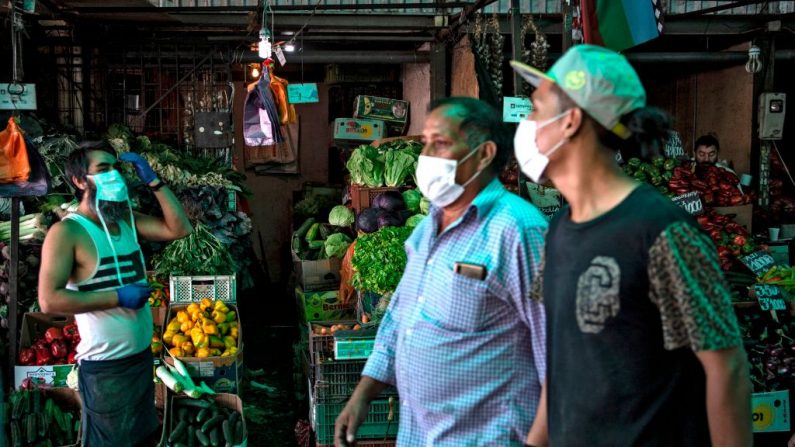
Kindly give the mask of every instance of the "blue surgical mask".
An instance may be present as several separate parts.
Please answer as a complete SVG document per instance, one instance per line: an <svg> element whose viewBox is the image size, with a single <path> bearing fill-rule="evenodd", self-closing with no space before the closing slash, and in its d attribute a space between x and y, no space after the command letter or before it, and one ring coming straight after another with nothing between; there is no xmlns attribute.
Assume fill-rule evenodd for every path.
<svg viewBox="0 0 795 447"><path fill-rule="evenodd" d="M137 244L138 240L134 217L128 193L128 189L123 177L118 170L113 169L102 173L86 176L93 180L96 188L95 209L104 230L116 264L117 276L120 285L124 285L119 265L118 256L105 219L102 215L99 205L100 201L113 202L126 202L130 210L131 228ZM142 265L145 265L144 261L142 256Z"/></svg>

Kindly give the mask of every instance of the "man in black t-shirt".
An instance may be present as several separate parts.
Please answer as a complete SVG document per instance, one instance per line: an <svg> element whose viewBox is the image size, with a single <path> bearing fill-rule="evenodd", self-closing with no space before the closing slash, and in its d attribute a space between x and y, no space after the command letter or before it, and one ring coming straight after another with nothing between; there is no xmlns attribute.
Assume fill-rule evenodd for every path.
<svg viewBox="0 0 795 447"><path fill-rule="evenodd" d="M691 217L651 187L627 177L614 161L617 149L626 157L658 154L669 129L667 116L657 109L647 108L645 92L637 75L623 56L601 47L579 44L568 51L546 74L514 61L513 68L535 87L532 115L520 124L515 139L515 152L523 172L536 182L546 175L569 203L549 224L541 281L533 281L547 311L547 377L538 414L526 441L531 445L574 446L751 446L750 387L747 363L730 298L730 290L719 268L716 248Z"/></svg>

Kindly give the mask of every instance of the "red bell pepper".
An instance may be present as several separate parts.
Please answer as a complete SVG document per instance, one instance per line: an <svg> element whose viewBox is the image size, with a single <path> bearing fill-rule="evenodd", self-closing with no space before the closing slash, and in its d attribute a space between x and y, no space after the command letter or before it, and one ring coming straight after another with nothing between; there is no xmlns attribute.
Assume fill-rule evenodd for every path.
<svg viewBox="0 0 795 447"><path fill-rule="evenodd" d="M691 184L692 184L693 188L694 188L700 191L705 191L709 190L708 184L701 180L695 179L697 180L692 180Z"/></svg>
<svg viewBox="0 0 795 447"><path fill-rule="evenodd" d="M68 353L68 349L64 340L54 340L50 346L50 351L53 357L60 359L66 357Z"/></svg>
<svg viewBox="0 0 795 447"><path fill-rule="evenodd" d="M736 186L725 182L721 182L719 185L720 190L723 191L732 191L730 192L736 191Z"/></svg>
<svg viewBox="0 0 795 447"><path fill-rule="evenodd" d="M730 202L731 206L735 206L740 205L744 203L745 199L743 196L738 194L731 197Z"/></svg>
<svg viewBox="0 0 795 447"><path fill-rule="evenodd" d="M68 340L72 340L74 336L78 334L78 328L76 324L77 323L68 323L62 330L63 336Z"/></svg>
<svg viewBox="0 0 795 447"><path fill-rule="evenodd" d="M30 348L23 348L19 354L19 363L24 366L31 365L35 362L35 357L36 355L34 350Z"/></svg>
<svg viewBox="0 0 795 447"><path fill-rule="evenodd" d="M733 243L741 247L745 245L746 243L746 238L742 235L734 235L733 239Z"/></svg>
<svg viewBox="0 0 795 447"><path fill-rule="evenodd" d="M73 350L69 352L67 358L67 363L70 364L75 364L76 362L76 351Z"/></svg>
<svg viewBox="0 0 795 447"><path fill-rule="evenodd" d="M52 356L50 350L44 347L38 347L35 349L36 355L36 360L35 364L38 366L45 365L49 364L52 360Z"/></svg>
<svg viewBox="0 0 795 447"><path fill-rule="evenodd" d="M724 246L719 246L718 248L718 252L719 258L725 258L729 257L732 253L730 249Z"/></svg>
<svg viewBox="0 0 795 447"><path fill-rule="evenodd" d="M61 329L55 327L51 327L46 330L44 334L44 337L47 343L51 343L55 340L61 340L64 338L63 333Z"/></svg>
<svg viewBox="0 0 795 447"><path fill-rule="evenodd" d="M702 201L707 205L711 205L713 204L715 200L714 195L712 192L704 192L702 196Z"/></svg>

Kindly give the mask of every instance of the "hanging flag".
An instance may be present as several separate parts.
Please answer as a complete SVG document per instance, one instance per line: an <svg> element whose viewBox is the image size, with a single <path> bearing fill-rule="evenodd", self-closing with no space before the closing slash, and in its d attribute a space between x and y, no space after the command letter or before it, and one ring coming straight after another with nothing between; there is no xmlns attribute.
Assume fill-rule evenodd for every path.
<svg viewBox="0 0 795 447"><path fill-rule="evenodd" d="M663 29L660 0L581 0L581 8L584 42L606 47L616 51L621 51L651 40L659 36Z"/></svg>

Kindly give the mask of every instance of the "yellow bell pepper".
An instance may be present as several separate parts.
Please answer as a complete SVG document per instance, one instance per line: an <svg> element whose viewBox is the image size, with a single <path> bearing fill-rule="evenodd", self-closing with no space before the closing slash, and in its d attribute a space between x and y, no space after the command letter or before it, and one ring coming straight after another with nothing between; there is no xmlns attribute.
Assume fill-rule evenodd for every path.
<svg viewBox="0 0 795 447"><path fill-rule="evenodd" d="M190 335L192 342L193 340L194 345L198 347L199 342L201 341L204 334L200 327L195 327L190 331Z"/></svg>
<svg viewBox="0 0 795 447"><path fill-rule="evenodd" d="M220 356L222 352L220 349L216 348L211 348L210 351L210 356Z"/></svg>
<svg viewBox="0 0 795 447"><path fill-rule="evenodd" d="M236 321L236 312L232 311L226 314L226 321L228 322L232 322Z"/></svg>
<svg viewBox="0 0 795 447"><path fill-rule="evenodd" d="M205 358L210 356L210 351L207 347L203 347L196 350L196 357L201 358Z"/></svg>
<svg viewBox="0 0 795 447"><path fill-rule="evenodd" d="M214 304L214 310L219 311L225 313L229 311L229 309L225 303L223 301L217 300Z"/></svg>
<svg viewBox="0 0 795 447"><path fill-rule="evenodd" d="M227 349L238 346L237 345L237 341L234 337L228 336L224 336L223 339L224 345Z"/></svg>
<svg viewBox="0 0 795 447"><path fill-rule="evenodd" d="M172 339L175 334L176 336L176 332L167 330L164 334L162 340L167 344L171 345Z"/></svg>
<svg viewBox="0 0 795 447"><path fill-rule="evenodd" d="M194 354L195 350L195 348L192 342L190 341L184 341L180 346L180 347L186 355L190 355Z"/></svg>
<svg viewBox="0 0 795 447"><path fill-rule="evenodd" d="M180 348L175 347L169 350L172 356L177 357L184 357L185 355L184 351Z"/></svg>
<svg viewBox="0 0 795 447"><path fill-rule="evenodd" d="M202 311L204 311L213 307L213 305L212 301L208 298L203 298L205 299L202 299L199 306Z"/></svg>
<svg viewBox="0 0 795 447"><path fill-rule="evenodd" d="M186 310L186 312L188 315L192 315L195 311L199 311L201 310L198 304L196 303L192 303L190 304L189 304Z"/></svg>
<svg viewBox="0 0 795 447"><path fill-rule="evenodd" d="M177 347L181 347L182 343L188 340L187 336L183 334L177 334L173 336L172 341L172 346Z"/></svg>
<svg viewBox="0 0 795 447"><path fill-rule="evenodd" d="M221 355L221 357L228 357L233 355L231 354L229 350L225 350Z"/></svg>
<svg viewBox="0 0 795 447"><path fill-rule="evenodd" d="M224 322L227 321L227 314L221 311L216 310L212 312L212 320L219 324Z"/></svg>
<svg viewBox="0 0 795 447"><path fill-rule="evenodd" d="M234 355L238 353L238 348L236 347L232 347L227 350L231 353L230 354Z"/></svg>
<svg viewBox="0 0 795 447"><path fill-rule="evenodd" d="M223 336L228 334L230 329L230 327L228 323L219 323L221 324L217 324L217 326L219 334Z"/></svg>
<svg viewBox="0 0 795 447"><path fill-rule="evenodd" d="M213 335L209 337L210 345L211 348L224 348L225 346L225 342L220 337Z"/></svg>
<svg viewBox="0 0 795 447"><path fill-rule="evenodd" d="M187 334L194 327L194 323L191 321L186 321L182 323L180 327L180 331Z"/></svg>
<svg viewBox="0 0 795 447"><path fill-rule="evenodd" d="M205 334L210 335L217 335L218 331L216 323L212 320L208 319L204 319L202 325L202 329Z"/></svg>
<svg viewBox="0 0 795 447"><path fill-rule="evenodd" d="M166 327L166 332L176 332L180 330L181 323L175 318L170 321Z"/></svg>
<svg viewBox="0 0 795 447"><path fill-rule="evenodd" d="M190 314L190 320L196 322L194 321L200 320L203 316L203 312L199 309L195 310Z"/></svg>
<svg viewBox="0 0 795 447"><path fill-rule="evenodd" d="M182 323L189 321L190 318L188 313L186 311L182 310L178 311L176 317L179 322Z"/></svg>
<svg viewBox="0 0 795 447"><path fill-rule="evenodd" d="M231 326L229 335L234 338L237 339L239 335L239 329L236 327L232 327Z"/></svg>

